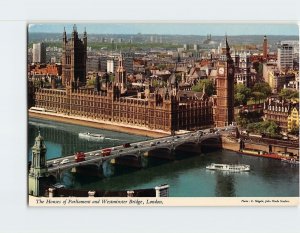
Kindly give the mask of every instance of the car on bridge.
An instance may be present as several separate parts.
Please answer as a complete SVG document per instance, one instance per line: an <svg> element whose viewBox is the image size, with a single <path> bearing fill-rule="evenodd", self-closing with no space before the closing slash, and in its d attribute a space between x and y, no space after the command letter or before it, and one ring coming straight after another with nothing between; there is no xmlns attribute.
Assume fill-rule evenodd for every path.
<svg viewBox="0 0 300 233"><path fill-rule="evenodd" d="M126 148L131 147L130 143L127 143L123 144L123 147Z"/></svg>
<svg viewBox="0 0 300 233"><path fill-rule="evenodd" d="M54 166L58 165L60 162L59 160L54 160L52 164Z"/></svg>
<svg viewBox="0 0 300 233"><path fill-rule="evenodd" d="M65 164L70 162L70 160L68 159L64 159L59 163L61 164Z"/></svg>

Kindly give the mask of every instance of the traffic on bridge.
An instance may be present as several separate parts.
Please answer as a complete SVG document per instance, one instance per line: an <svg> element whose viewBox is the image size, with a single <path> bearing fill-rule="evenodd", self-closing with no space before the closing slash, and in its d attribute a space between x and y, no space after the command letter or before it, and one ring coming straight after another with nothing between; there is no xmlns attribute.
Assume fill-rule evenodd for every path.
<svg viewBox="0 0 300 233"><path fill-rule="evenodd" d="M233 125L228 127L211 129L200 130L196 131L173 136L169 136L150 140L133 143L125 143L125 144L109 148L103 148L98 150L87 152L78 152L72 155L50 160L47 161L48 172L52 172L59 171L75 167L82 166L90 164L96 164L101 165L105 161L110 161L117 158L129 155L134 155L139 156L143 153L151 150L163 148L173 150L178 146L188 142L199 143L199 142L212 137L219 137L219 132L226 130L232 130L236 128Z"/></svg>

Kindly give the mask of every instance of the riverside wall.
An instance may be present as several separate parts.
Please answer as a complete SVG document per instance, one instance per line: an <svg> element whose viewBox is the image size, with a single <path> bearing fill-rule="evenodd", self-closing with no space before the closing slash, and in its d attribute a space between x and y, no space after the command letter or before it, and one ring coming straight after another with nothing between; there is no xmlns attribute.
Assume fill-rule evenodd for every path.
<svg viewBox="0 0 300 233"><path fill-rule="evenodd" d="M277 152L290 152L294 154L295 155L299 156L299 146L297 147L286 146L275 144L277 145L271 144L267 144L256 142L245 142L245 148L249 149L262 150L268 152L269 152L269 146L271 146L272 152L276 153ZM234 151L239 151L240 147L240 146L239 142L235 139L229 138L225 136L222 136L222 148Z"/></svg>
<svg viewBox="0 0 300 233"><path fill-rule="evenodd" d="M54 121L78 125L90 127L101 129L109 130L126 133L138 135L142 136L146 136L156 138L162 137L170 135L168 132L153 131L149 129L150 130L146 129L137 127L126 126L111 122L102 122L88 119L84 119L75 117L68 116L55 114L51 113L37 112L29 112L29 117L41 119Z"/></svg>

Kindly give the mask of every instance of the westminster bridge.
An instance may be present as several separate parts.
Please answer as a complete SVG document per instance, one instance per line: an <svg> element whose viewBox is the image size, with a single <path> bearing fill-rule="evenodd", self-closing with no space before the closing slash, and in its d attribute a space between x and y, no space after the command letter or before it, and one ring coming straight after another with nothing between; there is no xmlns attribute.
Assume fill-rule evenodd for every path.
<svg viewBox="0 0 300 233"><path fill-rule="evenodd" d="M116 164L134 167L147 167L148 160L147 157L153 157L170 160L174 159L174 152L179 151L183 151L187 153L200 152L205 146L221 148L221 137L219 131L212 132L208 129L206 129L173 136L168 136L139 142L131 143L129 147L122 145L112 147L109 156L102 156L101 151L106 148L87 152L85 152L85 161L76 162L74 155L71 155L49 160L47 160L47 173L57 178L66 170L72 169L75 173L78 169L90 166L94 166L99 170L101 170L104 176L108 177L114 174L114 164ZM64 164L60 164L65 159L70 160ZM220 132L223 129L219 129Z"/></svg>

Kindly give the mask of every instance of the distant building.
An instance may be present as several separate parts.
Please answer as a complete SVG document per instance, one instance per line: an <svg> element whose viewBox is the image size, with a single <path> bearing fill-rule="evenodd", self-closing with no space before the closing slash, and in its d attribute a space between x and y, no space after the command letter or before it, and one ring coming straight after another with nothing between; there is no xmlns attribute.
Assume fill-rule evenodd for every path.
<svg viewBox="0 0 300 233"><path fill-rule="evenodd" d="M268 56L268 44L266 35L264 36L263 45L263 59L266 60L267 60Z"/></svg>
<svg viewBox="0 0 300 233"><path fill-rule="evenodd" d="M50 62L51 63L53 64L56 63L56 57L51 57Z"/></svg>
<svg viewBox="0 0 300 233"><path fill-rule="evenodd" d="M126 70L127 74L129 74L133 73L133 65L134 57L134 53L128 53L130 52L123 53L122 51L123 63L124 67Z"/></svg>
<svg viewBox="0 0 300 233"><path fill-rule="evenodd" d="M89 72L99 72L100 70L100 58L97 56L91 56L87 58L86 65L86 73Z"/></svg>
<svg viewBox="0 0 300 233"><path fill-rule="evenodd" d="M250 53L246 53L244 50L244 52L238 53L234 53L232 56L235 66L235 79L236 83L240 83L247 87L248 87L252 86L254 78L251 73L251 66L250 57Z"/></svg>
<svg viewBox="0 0 300 233"><path fill-rule="evenodd" d="M271 72L275 70L278 70L279 72L277 65L277 63L275 62L266 62L264 63L263 64L263 77L265 82L269 83L269 72Z"/></svg>
<svg viewBox="0 0 300 233"><path fill-rule="evenodd" d="M288 44L283 44L279 46L278 49L277 57L278 67L280 70L289 69L293 69L293 46Z"/></svg>
<svg viewBox="0 0 300 233"><path fill-rule="evenodd" d="M35 43L37 44L33 44L32 55L32 62L35 63L46 63L46 47L44 43Z"/></svg>
<svg viewBox="0 0 300 233"><path fill-rule="evenodd" d="M39 74L44 75L48 75L61 76L62 72L62 68L61 64L33 64L28 66L28 70L31 75L35 75Z"/></svg>
<svg viewBox="0 0 300 233"><path fill-rule="evenodd" d="M286 44L291 45L289 46L293 46L293 50L294 58L300 57L299 56L299 41L297 40L283 40L285 41L281 41L281 45Z"/></svg>
<svg viewBox="0 0 300 233"><path fill-rule="evenodd" d="M107 69L107 59L108 59L106 55L101 55L99 59L100 65L100 70L101 72L105 72Z"/></svg>
<svg viewBox="0 0 300 233"><path fill-rule="evenodd" d="M268 74L268 82L271 88L273 93L278 93L282 90L281 89L288 85L289 82L294 81L295 81L295 74L291 73L287 73L287 74L279 72L278 70L270 70Z"/></svg>
<svg viewBox="0 0 300 233"><path fill-rule="evenodd" d="M114 55L106 57L101 57L100 59L100 63L101 71L105 72L105 68L108 72L114 73L117 70L119 62L119 57L120 59L119 53L118 55ZM133 66L134 54L130 53L121 53L121 54L123 58L123 65L125 68L127 73L129 74L133 73ZM104 66L105 62L106 60L106 67L104 68L102 67L102 63Z"/></svg>
<svg viewBox="0 0 300 233"><path fill-rule="evenodd" d="M291 130L298 129L299 127L299 104L297 104L299 103L295 104L290 108L288 118L288 129L287 127L288 132L293 131Z"/></svg>
<svg viewBox="0 0 300 233"><path fill-rule="evenodd" d="M115 69L114 64L115 66L115 62L113 58L109 58L111 59L107 59L107 68L106 69L108 73L114 73Z"/></svg>

